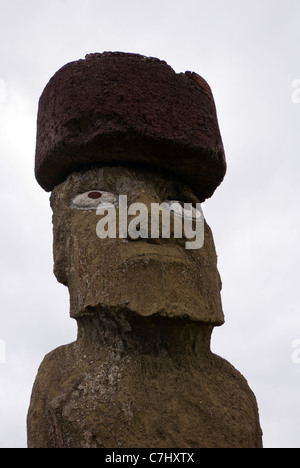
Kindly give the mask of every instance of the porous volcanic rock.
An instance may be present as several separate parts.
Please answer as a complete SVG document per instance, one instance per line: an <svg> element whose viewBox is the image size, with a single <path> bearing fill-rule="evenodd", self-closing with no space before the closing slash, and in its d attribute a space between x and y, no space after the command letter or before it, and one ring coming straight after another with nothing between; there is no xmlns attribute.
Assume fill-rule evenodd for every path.
<svg viewBox="0 0 300 468"><path fill-rule="evenodd" d="M39 105L36 156L36 178L45 190L52 191L54 270L57 279L69 288L71 317L77 321L78 333L76 342L55 349L44 358L34 383L27 420L28 448L262 448L262 436L256 399L243 376L229 363L211 352L210 342L213 328L224 323L221 296L221 282L217 267L217 256L211 230L205 220L199 203L211 196L225 175L226 164L212 93L207 83L197 74L189 72L176 74L164 61L135 54L104 52L66 65L54 75L43 92ZM152 219L151 209L154 204L170 206L174 200L179 208L190 204L190 210L169 214L174 222L168 236L163 235L163 214L157 225L157 236L147 236ZM144 235L135 237L130 230L124 237L123 196L131 207L142 205L147 214L137 224ZM99 218L103 222L104 213L98 209L103 200L110 204L115 228L119 235L99 235ZM188 249L185 241L191 238L186 230L188 216L197 227L203 227L199 237L204 241L199 248ZM175 228L175 215L185 222L180 226L181 238ZM136 212L128 210L125 224L132 222Z"/></svg>
<svg viewBox="0 0 300 468"><path fill-rule="evenodd" d="M28 419L28 447L33 448L241 448L262 448L262 441L256 399L243 376L226 361L210 352L211 326L186 320L155 317L143 317L120 310L96 310L94 316L78 319L78 338L76 342L56 349L46 356L40 367L33 390Z"/></svg>
<svg viewBox="0 0 300 468"><path fill-rule="evenodd" d="M53 212L54 268L57 279L68 287L70 295L70 316L76 319L100 304L116 308L125 307L130 311L143 316L156 315L175 317L188 317L193 320L221 326L224 322L221 300L221 281L217 266L217 257L212 232L208 224L204 222L204 244L202 248L190 250L185 248L185 238L174 238L170 229L170 238L153 239L149 231L148 238L133 239L120 237L99 239L96 233L97 224L101 217L97 214L95 209L75 209L72 201L76 196L96 190L113 193L117 200L119 195L126 195L128 207L140 200L148 209L148 216L151 217L151 202L161 203L167 199L174 199L197 202L198 200L188 185L183 184L177 179L156 170L117 166L109 167L97 167L73 173L52 191L51 204ZM116 220L120 215L120 208L116 206ZM150 231L151 219L147 225Z"/></svg>
<svg viewBox="0 0 300 468"><path fill-rule="evenodd" d="M202 201L211 196L223 179L226 171L225 155L219 129L213 96L209 86L204 79L195 73L189 72L177 74L166 62L157 59L136 54L116 52L87 55L85 59L69 63L63 67L55 74L47 85L40 99L39 106L37 128L36 162L35 171L37 180L45 190L50 191L72 172L82 167L97 163L103 164L130 163L160 167L180 176L190 185Z"/></svg>
<svg viewBox="0 0 300 468"><path fill-rule="evenodd" d="M98 167L73 173L52 192L51 201L53 212L55 273L58 279L69 287L71 316L78 321L78 338L76 342L59 348L47 355L40 367L34 386L28 416L28 443L30 448L142 448L204 447L255 448L262 446L258 411L255 398L245 379L228 363L210 351L210 338L214 326L222 324L224 320L220 295L221 283L217 267L217 258L211 230L206 222L204 244L201 249L186 250L182 238L134 239L115 238L99 239L96 234L97 214L95 209L78 207L73 201L83 194L102 190L115 196L119 193L127 194L129 203L141 198L146 205L155 200L160 202L166 198L187 199L197 201L190 188L160 172L122 167Z"/></svg>

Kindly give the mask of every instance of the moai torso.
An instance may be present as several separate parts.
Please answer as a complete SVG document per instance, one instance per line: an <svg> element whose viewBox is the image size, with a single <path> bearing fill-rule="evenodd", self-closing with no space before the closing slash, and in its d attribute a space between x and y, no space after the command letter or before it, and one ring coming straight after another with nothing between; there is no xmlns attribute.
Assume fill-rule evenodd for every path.
<svg viewBox="0 0 300 468"><path fill-rule="evenodd" d="M34 385L28 416L28 445L32 448L108 448L242 447L261 447L261 433L256 400L245 379L227 362L209 351L212 329L224 322L220 295L221 283L217 267L217 258L211 230L203 218L200 203L211 196L224 177L226 165L212 94L206 82L195 73L176 74L165 62L133 54L105 53L89 55L86 59L66 65L49 82L40 100L37 137L36 178L45 190L52 191L51 204L53 210L55 275L59 281L68 286L70 294L70 315L78 322L78 337L76 342L59 348L48 354L41 365ZM203 240L200 248L188 248L187 218ZM157 229L153 229L154 204L160 208ZM170 235L165 235L162 226L170 220ZM126 200L126 223L124 216L124 200ZM175 230L181 221L182 231Z"/></svg>

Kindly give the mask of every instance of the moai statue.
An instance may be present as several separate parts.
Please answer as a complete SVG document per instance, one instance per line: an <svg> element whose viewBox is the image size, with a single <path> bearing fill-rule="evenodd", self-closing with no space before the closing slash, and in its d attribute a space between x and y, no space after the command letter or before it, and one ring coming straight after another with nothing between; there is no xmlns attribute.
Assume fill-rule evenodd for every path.
<svg viewBox="0 0 300 468"><path fill-rule="evenodd" d="M78 323L78 340L50 352L42 361L33 389L28 416L28 447L36 448L260 448L262 439L256 399L243 376L226 361L210 352L210 338L214 327L222 325L224 321L220 296L221 282L217 268L217 258L211 230L204 219L200 204L213 194L226 172L225 157L217 120L214 100L209 86L199 75L189 72L177 74L163 61L134 54L105 52L68 64L58 71L46 86L39 103L36 157L36 178L45 191L52 191L51 200L54 230L54 271L58 280L68 287L70 295L70 314ZM175 236L175 220L190 219L202 232L203 240L191 247L185 230ZM170 235L163 235L163 211L169 209ZM160 206L158 222L153 230L153 206ZM145 208L147 215L137 221L136 206Z"/></svg>

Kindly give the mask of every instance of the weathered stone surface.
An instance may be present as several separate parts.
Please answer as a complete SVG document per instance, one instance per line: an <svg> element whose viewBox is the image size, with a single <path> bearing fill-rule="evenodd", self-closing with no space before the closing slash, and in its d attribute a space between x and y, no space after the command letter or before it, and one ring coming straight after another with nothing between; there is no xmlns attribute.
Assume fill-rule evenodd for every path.
<svg viewBox="0 0 300 468"><path fill-rule="evenodd" d="M75 209L72 205L73 197L91 190L99 190L119 195L127 195L128 205L138 201L143 202L151 214L151 203L160 203L169 199L195 203L199 201L189 186L180 183L175 179L155 171L122 167L103 167L71 174L65 181L54 189L51 199L52 208L54 213L54 247L55 273L59 281L68 286L70 292L71 316L75 319L94 307L103 304L112 307L124 307L133 312L145 316L157 314L172 317L187 317L194 320L220 325L224 322L220 293L221 282L217 267L217 257L210 227L205 223L205 242L201 249L189 250L185 249L185 239L164 239L140 238L136 240L115 238L99 239L96 233L96 227L100 218L94 210Z"/></svg>
<svg viewBox="0 0 300 468"><path fill-rule="evenodd" d="M116 220L120 223L121 204L119 196L127 196L128 207L139 201L151 215L151 204L177 200L179 208L186 202L196 204L211 196L224 177L226 165L212 94L206 82L195 73L176 74L165 62L133 54L105 53L89 55L86 59L66 65L50 80L41 98L39 108L36 159L36 177L44 189L53 191L51 198L54 232L54 271L58 280L68 287L70 295L70 314L78 323L77 341L48 353L41 365L33 388L28 417L28 447L36 448L258 448L263 445L256 400L245 379L227 362L210 351L210 341L213 328L224 323L220 292L221 284L212 232L205 221L204 228L204 246L191 251L185 248L185 238L177 238L174 227L167 239L159 232L159 237L145 236L136 240L133 235L98 238L96 231L100 217L97 206L102 200L113 204ZM142 228L146 234L150 224L144 219Z"/></svg>
<svg viewBox="0 0 300 468"><path fill-rule="evenodd" d="M197 198L190 188L160 172L120 167L103 167L71 174L52 194L51 201L53 211L55 272L58 280L67 285L70 293L71 314L78 322L78 338L76 342L56 349L45 358L39 370L33 390L28 417L28 445L32 448L62 448L141 447L148 448L197 447L252 448L261 447L261 433L256 401L244 378L227 362L210 352L210 340L212 328L224 322L220 296L221 283L217 269L217 259L211 231L206 223L204 245L200 250L190 251L185 249L181 239L156 239L155 243L146 239L99 239L96 234L97 216L94 207L97 191L111 192L112 199L119 194L127 194L129 204L138 200L146 204L172 199L197 202ZM77 208L73 198L88 191L92 194L92 209Z"/></svg>
<svg viewBox="0 0 300 468"><path fill-rule="evenodd" d="M193 189L201 201L211 196L223 179L226 169L224 151L219 129L214 101L210 88L203 78L194 73L189 72L176 74L170 66L160 60L135 54L105 52L101 54L89 54L86 59L70 63L61 68L48 83L40 99L38 117L36 156L36 176L39 183L48 192L64 180L70 173L82 167L97 163L106 164L132 163L159 167L181 176Z"/></svg>
<svg viewBox="0 0 300 468"><path fill-rule="evenodd" d="M142 317L124 310L109 309L96 311L94 316L78 319L79 334L76 342L59 348L47 355L42 363L34 386L28 418L28 444L30 448L257 448L262 446L261 435L256 400L245 379L229 363L209 351L212 326L186 320L155 317Z"/></svg>

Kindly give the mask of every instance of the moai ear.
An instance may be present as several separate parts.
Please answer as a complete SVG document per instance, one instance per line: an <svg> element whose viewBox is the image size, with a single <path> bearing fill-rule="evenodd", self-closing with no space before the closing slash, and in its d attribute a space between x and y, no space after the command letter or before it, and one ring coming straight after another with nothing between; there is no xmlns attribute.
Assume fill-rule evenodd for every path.
<svg viewBox="0 0 300 468"><path fill-rule="evenodd" d="M64 285L68 287L68 255L67 257L69 238L68 233L69 227L69 223L67 222L64 210L61 209L58 198L52 192L51 199L51 207L53 211L53 215L52 219L53 225L53 245L54 267L54 273L58 281Z"/></svg>
<svg viewBox="0 0 300 468"><path fill-rule="evenodd" d="M60 232L56 233L54 227L53 251L54 261L54 273L58 281L59 282L68 287L68 270L67 265L68 267L67 252L67 244L66 246L67 241L64 237L60 235Z"/></svg>

